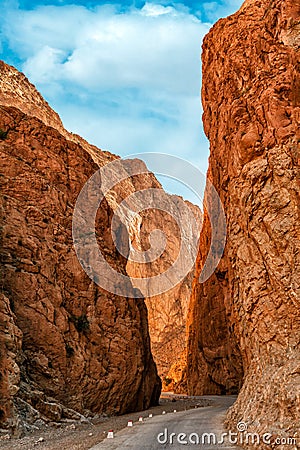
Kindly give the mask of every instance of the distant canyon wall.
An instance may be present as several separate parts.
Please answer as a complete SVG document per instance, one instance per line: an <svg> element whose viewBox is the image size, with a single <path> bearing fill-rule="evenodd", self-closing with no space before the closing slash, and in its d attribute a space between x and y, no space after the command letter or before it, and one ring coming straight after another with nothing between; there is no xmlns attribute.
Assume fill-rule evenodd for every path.
<svg viewBox="0 0 300 450"><path fill-rule="evenodd" d="M186 392L186 386L180 383L180 387L176 385L181 381L186 368L186 355L187 347L186 324L189 303L195 267L194 266L182 281L177 283L172 289L155 296L147 297L147 290L144 291L148 313L152 352L158 368L158 372L162 379L164 390L177 389L182 393ZM181 231L172 216L162 211L155 210L151 212L147 211L142 218L142 226L139 234L141 241L142 248L146 249L149 245L148 238L153 229L159 229L164 232L167 242L166 249L159 259L147 264L135 264L128 261L126 268L128 273L133 279L133 285L135 277L153 277L168 270L177 259L181 244L181 239L189 239L181 235ZM194 250L196 256L202 220L202 215L200 209L189 202L184 202L188 209L183 211L182 206L183 200L174 195L165 198L168 203L172 198L174 212L173 216L177 216L181 224L191 224L193 237L190 244L194 246ZM193 214L195 218L194 223L190 221L189 214ZM155 282L155 288L159 284L159 280ZM133 236L138 235L134 232Z"/></svg>

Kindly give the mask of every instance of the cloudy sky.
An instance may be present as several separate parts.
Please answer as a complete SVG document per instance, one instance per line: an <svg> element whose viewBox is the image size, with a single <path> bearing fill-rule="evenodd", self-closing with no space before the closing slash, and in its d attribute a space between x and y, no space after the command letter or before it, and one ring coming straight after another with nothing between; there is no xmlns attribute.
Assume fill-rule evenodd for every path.
<svg viewBox="0 0 300 450"><path fill-rule="evenodd" d="M169 1L165 0L147 1L103 2L99 0L48 0L43 2L26 0L1 0L0 5L1 20L0 37L1 58L25 73L51 105L60 115L66 128L81 135L101 148L123 156L134 153L153 152L167 153L189 160L205 173L207 167L208 145L202 129L200 95L201 77L200 56L202 39L215 21L236 11L242 5L242 0ZM168 190L177 190L170 186Z"/></svg>

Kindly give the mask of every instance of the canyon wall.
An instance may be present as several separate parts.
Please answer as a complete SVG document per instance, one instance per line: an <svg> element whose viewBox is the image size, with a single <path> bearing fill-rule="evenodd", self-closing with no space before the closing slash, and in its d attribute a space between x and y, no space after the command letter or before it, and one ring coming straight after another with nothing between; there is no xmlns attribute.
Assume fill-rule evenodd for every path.
<svg viewBox="0 0 300 450"><path fill-rule="evenodd" d="M227 221L227 242L223 257L213 276L203 284L197 281L210 245L210 225L207 213L205 215L189 317L188 384L189 392L195 394L239 392L238 400L228 413L227 424L234 432L239 421L246 422L249 431L275 435L299 437L300 385L300 315L300 223L299 219L300 157L300 96L299 61L300 7L299 0L247 0L236 14L219 21L206 36L203 46L203 79L202 98L204 110L203 118L205 130L210 142L209 178L217 189L223 203ZM213 210L214 206L207 190L207 208ZM265 448L261 441L259 448Z"/></svg>
<svg viewBox="0 0 300 450"><path fill-rule="evenodd" d="M164 390L177 390L182 393L186 392L186 387L182 385L177 387L177 383L180 381L186 365L186 349L187 345L186 326L188 307L194 273L194 266L181 283L177 283L172 289L155 296L147 297L147 291L143 292L145 296L149 319L149 327L151 339L151 349L158 368L158 372L162 379ZM154 210L145 212L142 217L142 226L139 234L141 246L144 250L149 246L148 238L153 229L159 229L164 232L167 243L165 250L159 259L149 263L145 260L143 264L137 264L127 261L127 272L132 277L152 277L164 272L173 264L177 257L181 244L181 239L189 239L182 235L174 217L179 217L179 223L190 223L189 213L194 214L195 221L191 223L193 239L186 243L194 246L193 250L196 255L202 220L202 216L199 208L189 202L185 202L189 210L182 210L182 200L175 195L167 197L167 202L172 199L175 212L171 215L164 211ZM160 281L155 280L155 289Z"/></svg>
<svg viewBox="0 0 300 450"><path fill-rule="evenodd" d="M0 209L1 231L0 249L1 261L0 334L0 423L16 434L45 422L76 419L95 414L117 414L145 408L158 402L161 384L151 355L149 335L150 330L152 352L162 377L178 360L182 371L185 364L181 357L186 347L185 321L194 269L170 291L150 298L146 289L134 298L138 288L129 280L121 295L110 294L90 280L79 263L73 247L72 234L72 220L75 202L81 189L94 172L119 158L90 144L79 136L65 130L60 119L25 76L12 67L0 61L0 123L1 181ZM201 217L199 209L175 196L166 194L153 174L149 172L142 161L135 159L121 165L126 178L111 189L102 202L97 217L97 241L101 251L110 265L122 274L134 277L151 277L165 271L177 257L181 239L178 227L170 215L158 210L132 213L136 203L127 199L134 193L144 189L159 189L166 205L172 205L174 212L190 225L190 219L180 210L183 203L191 208L200 227ZM135 247L142 251L149 247L149 233L158 228L166 234L167 247L159 261L148 264L136 264L127 259ZM113 234L111 227L119 205L126 198L126 203ZM116 248L113 239L117 235L122 244L122 256ZM199 232L196 225L193 230L195 238ZM128 227L129 233L122 224L122 220Z"/></svg>
<svg viewBox="0 0 300 450"><path fill-rule="evenodd" d="M1 419L13 428L22 428L25 423L34 425L37 420L58 420L98 413L119 414L148 407L159 400L160 383L150 349L146 306L143 299L131 298L134 288L130 282L122 297L104 291L91 281L80 266L73 247L72 234L72 216L74 203L82 186L98 167L87 152L77 144L68 141L56 130L14 108L0 107L0 128L9 132L0 142L1 152L1 313ZM117 270L126 273L126 258L121 256L114 247L110 228L113 211L104 199L97 218L98 242L104 255Z"/></svg>

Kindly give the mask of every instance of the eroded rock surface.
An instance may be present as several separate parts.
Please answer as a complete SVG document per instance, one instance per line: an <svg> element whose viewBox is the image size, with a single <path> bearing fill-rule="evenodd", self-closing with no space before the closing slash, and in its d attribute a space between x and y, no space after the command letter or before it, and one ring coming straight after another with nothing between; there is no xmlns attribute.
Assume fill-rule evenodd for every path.
<svg viewBox="0 0 300 450"><path fill-rule="evenodd" d="M50 420L79 419L91 413L118 413L146 407L158 399L160 385L150 353L147 314L143 299L137 300L110 294L99 288L85 275L74 252L71 233L73 212L76 199L84 184L97 169L120 158L107 152L103 152L80 137L65 130L59 117L44 100L25 76L12 67L0 62L0 128L3 132L0 137L2 169L1 186L1 251L2 265L1 280L3 325L0 332L2 375L0 389L3 394L1 421L17 432L20 428ZM97 237L99 246L109 264L124 275L143 277L157 275L171 266L177 255L181 239L176 221L160 210L134 213L134 202L127 201L123 209L118 210L120 203L134 193L143 189L159 189L165 202L184 222L189 219L180 210L182 199L164 193L160 184L140 160L132 160L123 164L121 172L127 177L106 194L97 217L98 229ZM185 321L193 273L192 267L191 272L169 292L150 299L147 288L142 293L148 308L149 328L152 340L152 351L160 373L163 377L174 364L185 370L182 355L186 347ZM149 232L160 228L166 235L167 247L160 260L152 264L134 264L126 258L134 247L145 251L149 246ZM114 230L122 242L123 258L115 248L110 228L117 209L117 215L128 227L128 234L122 226ZM199 209L187 203L192 210L199 228L201 219ZM136 286L128 280L128 297L135 293ZM196 237L199 230L197 225L193 232ZM132 176L136 169L141 175Z"/></svg>
<svg viewBox="0 0 300 450"><path fill-rule="evenodd" d="M227 243L223 257L214 275L204 284L195 283L190 311L189 353L188 358L188 384L190 393L230 393L242 387L237 401L228 415L228 425L234 431L239 420L248 423L248 431L278 435L299 437L300 343L299 311L300 303L299 191L300 133L299 24L300 8L299 1L283 0L247 0L239 11L231 17L219 21L204 40L203 51L203 84L204 126L211 145L211 152L208 176L218 190L223 203L227 220ZM206 214L197 269L199 275L210 244L210 225ZM261 441L258 448L265 448Z"/></svg>
<svg viewBox="0 0 300 450"><path fill-rule="evenodd" d="M179 374L185 369L185 357L187 344L186 325L188 307L194 274L194 265L181 282L179 282L170 290L163 292L164 284L162 282L162 294L149 297L147 290L144 291L149 318L149 326L151 338L151 348L158 367L158 372L162 379L164 390L174 389L180 378ZM201 213L198 207L175 196L166 196L166 202L172 205L172 213L168 214L164 211L146 211L142 216L142 225L139 233L141 248L146 249L149 244L149 236L152 230L159 229L165 234L166 244L165 250L159 259L149 263L137 264L127 261L127 272L133 279L135 285L134 277L154 277L168 270L174 263L179 256L181 240L186 239L179 225L191 223L193 239L189 242L194 246L194 252L196 256L201 223ZM155 279L155 289L159 286L160 280ZM190 214L194 215L195 221L190 223ZM177 366L177 374L174 370L173 365ZM173 217L179 217L177 224ZM183 203L189 208L184 210ZM180 389L181 393L186 389ZM149 288L151 293L151 282Z"/></svg>
<svg viewBox="0 0 300 450"><path fill-rule="evenodd" d="M74 251L72 239L72 215L75 202L81 188L98 167L87 152L79 145L66 140L58 131L45 125L38 119L26 115L16 108L0 107L0 128L9 132L0 142L1 156L1 287L4 295L1 299L1 386L1 419L10 425L19 410L21 418L32 424L37 420L58 420L72 416L71 409L81 414L105 413L116 414L146 408L159 400L160 383L150 349L146 306L143 299L132 299L107 293L94 284L81 268ZM101 250L114 267L126 274L126 259L117 252L113 244L110 228L113 211L104 199L97 217L97 233ZM128 282L128 297L135 288Z"/></svg>
<svg viewBox="0 0 300 450"><path fill-rule="evenodd" d="M149 233L153 230L158 229L165 233L167 246L161 258L153 263L147 263L145 257L142 264L138 264L128 261L126 268L128 275L134 277L152 277L161 273L168 269L177 258L181 242L180 228L173 216L157 209L145 211L137 214L133 212L135 206L139 207L143 202L126 200L131 195L142 190L160 189L162 193L159 206L168 209L171 204L171 209L181 223L189 223L189 218L182 206L182 199L173 195L168 195L164 193L160 184L153 174L149 172L144 163L138 159L134 159L122 166L122 172L128 176L106 195L106 200L115 213L124 199L127 203L119 217L128 225L131 248L137 248L144 252L149 246ZM186 319L192 281L194 276L194 267L189 274L171 290L154 297L150 297L151 286L141 290L145 298L148 311L149 324L152 352L157 365L159 374L163 378L167 375L171 365L179 363L183 369L181 353L186 350ZM51 108L24 75L12 67L0 62L0 104L8 106L15 106L27 115L36 117L57 130L68 140L78 144L90 154L96 164L100 167L119 158L108 152L102 151L91 145L79 136L65 130L59 117ZM194 214L197 225L193 227L193 239L196 243L201 227L201 214L198 207L186 202L186 204ZM139 172L140 175L132 176L132 172ZM154 196L150 195L149 203Z"/></svg>

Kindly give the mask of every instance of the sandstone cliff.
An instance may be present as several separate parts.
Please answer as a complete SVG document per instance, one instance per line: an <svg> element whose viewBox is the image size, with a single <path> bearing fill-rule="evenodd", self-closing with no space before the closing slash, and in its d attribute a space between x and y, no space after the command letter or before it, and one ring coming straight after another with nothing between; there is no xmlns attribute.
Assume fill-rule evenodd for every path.
<svg viewBox="0 0 300 450"><path fill-rule="evenodd" d="M172 365L182 360L181 354L186 351L186 333L185 328L191 285L194 274L193 269L185 279L168 292L150 298L147 289L142 289L148 310L149 324L152 352L157 365L159 374L164 378ZM39 118L45 124L54 128L69 141L76 143L90 154L97 165L101 167L112 161L117 160L118 157L106 151L101 151L79 136L65 130L59 117L50 107L24 75L12 67L0 61L0 104L8 106L15 106L27 115ZM127 208L122 219L129 222L131 247L138 247L142 252L149 246L148 235L152 230L161 229L165 234L168 245L164 253L157 263L148 263L145 259L140 265L128 260L125 271L132 277L144 277L156 275L166 270L176 258L181 244L180 230L174 219L164 212L156 210L135 214L132 221L132 214L133 202L127 201ZM149 173L145 165L140 160L132 160L129 164L122 167L128 173L128 177L118 184L107 196L107 201L112 210L116 211L121 202L140 190L155 189L163 189L153 174ZM165 202L173 204L173 209L182 222L186 222L190 219L181 210L181 200L175 196L167 196ZM196 240L201 224L201 216L199 208L187 202L195 216L198 226L194 227L193 234ZM131 176L131 172L136 170L144 175Z"/></svg>
<svg viewBox="0 0 300 450"><path fill-rule="evenodd" d="M170 290L151 297L147 297L147 291L143 292L146 298L146 303L148 311L150 336L151 336L151 349L158 368L158 372L162 379L164 390L176 389L176 384L181 378L181 374L185 369L186 362L182 355L186 353L187 342L186 333L186 325L188 306L194 274L194 267L184 279ZM160 259L147 264L135 264L128 261L126 268L129 275L133 277L148 277L158 275L166 270L176 259L181 243L180 231L175 220L163 211L154 210L146 212L143 216L142 226L140 236L142 248L146 249L148 242L148 237L153 229L159 229L165 233L166 240L169 244ZM199 208L187 202L188 207L194 212L195 220L192 231L194 237L191 244L198 244L198 238L201 226L201 214ZM174 202L173 206L180 218L180 222L189 223L189 218L181 208L181 201L178 202L176 196L171 196ZM181 387L180 392L185 393L185 387ZM178 368L175 375L173 364ZM193 251L197 252L197 246Z"/></svg>
<svg viewBox="0 0 300 450"><path fill-rule="evenodd" d="M5 106L10 106L15 107L29 116L39 118L45 125L53 127L57 130L67 139L79 144L95 159L100 166L118 157L106 151L101 151L95 146L90 144L81 137L75 134L70 132L65 129L59 116L49 105L37 90L33 84L27 79L25 75L13 67L0 60L0 105Z"/></svg>
<svg viewBox="0 0 300 450"><path fill-rule="evenodd" d="M190 393L228 393L237 391L242 384L238 399L228 415L228 426L236 431L236 423L242 421L248 424L249 431L299 437L300 386L299 343L300 272L299 221L300 103L299 54L300 8L299 1L283 0L247 0L237 13L217 23L205 39L203 47L203 82L202 97L204 109L204 125L211 147L208 176L217 189L223 202L227 221L227 242L223 258L214 275L204 285L195 281L189 319L188 385ZM210 223L205 215L197 271L199 276L210 242ZM207 192L208 207L212 208L209 192ZM265 448L261 442L259 448Z"/></svg>
<svg viewBox="0 0 300 450"><path fill-rule="evenodd" d="M179 360L186 346L185 323L193 270L172 291L150 298L146 289L142 292L149 310L147 314L143 298L131 299L136 293L136 287L129 280L125 297L108 293L94 284L84 272L77 259L72 243L72 218L76 199L83 185L98 168L118 159L115 155L100 150L80 137L65 130L59 117L50 107L23 74L2 62L0 66L0 106L1 194L0 198L1 228L1 263L0 390L0 422L17 431L41 421L54 421L68 418L77 419L93 413L117 413L144 408L158 401L160 384L151 355L148 331L148 314L152 349L161 376L166 374L172 364ZM180 210L182 199L164 193L160 184L140 160L131 160L121 166L127 177L111 190L102 202L97 218L97 239L101 250L113 268L125 275L146 277L164 272L176 258L181 240L176 223L161 211L149 211L133 214L134 201L127 200L120 217L129 227L129 234L118 222L115 231L121 239L125 253L123 258L115 247L110 230L114 216L121 202L142 189L160 189L167 203L182 220L189 221ZM149 247L148 233L157 228L163 230L169 243L158 264L137 264L127 260L133 248L144 249ZM201 220L199 209L190 204L199 225ZM194 236L199 230L194 226ZM136 171L143 175L131 175Z"/></svg>
<svg viewBox="0 0 300 450"><path fill-rule="evenodd" d="M0 128L8 131L6 138L1 141L1 263L1 288L4 295L1 299L1 385L1 420L16 428L19 413L24 422L34 424L36 420L57 420L104 412L116 414L146 408L159 400L160 384L150 350L146 307L143 300L120 297L99 289L83 271L77 259L72 243L72 215L74 203L82 185L98 169L89 154L80 146L67 140L56 130L14 108L0 107ZM97 222L99 244L110 263L125 273L127 260L115 250L110 231L110 223L113 212L105 199L101 205ZM128 282L128 297L135 288Z"/></svg>

